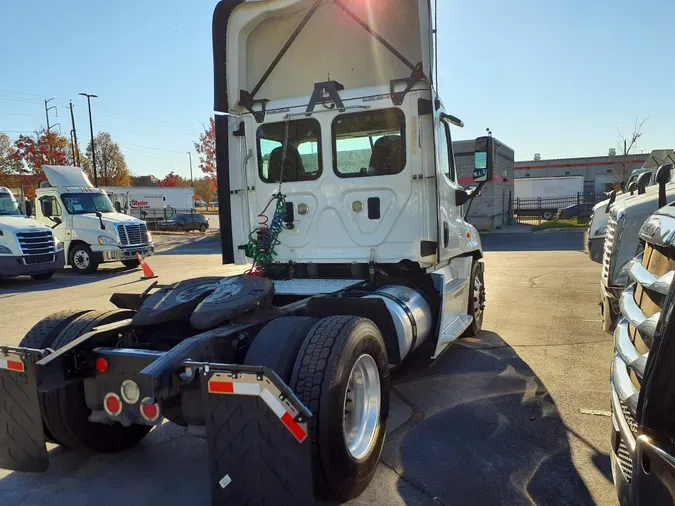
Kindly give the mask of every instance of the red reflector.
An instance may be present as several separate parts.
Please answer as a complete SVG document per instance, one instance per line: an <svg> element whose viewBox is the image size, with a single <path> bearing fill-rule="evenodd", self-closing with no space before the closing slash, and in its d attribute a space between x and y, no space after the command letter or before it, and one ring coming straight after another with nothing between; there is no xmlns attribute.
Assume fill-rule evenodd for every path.
<svg viewBox="0 0 675 506"><path fill-rule="evenodd" d="M105 403L106 411L110 414L116 416L121 412L122 408L121 401L117 396L113 394L109 394L105 399Z"/></svg>
<svg viewBox="0 0 675 506"><path fill-rule="evenodd" d="M291 432L296 438L300 442L304 441L307 436L307 434L304 430L293 418L287 411L281 418L281 420L284 424Z"/></svg>
<svg viewBox="0 0 675 506"><path fill-rule="evenodd" d="M24 366L23 362L19 361L7 360L7 369L13 371L20 372L24 372Z"/></svg>
<svg viewBox="0 0 675 506"><path fill-rule="evenodd" d="M146 419L152 420L156 419L159 413L159 407L155 404L141 404L141 410Z"/></svg>
<svg viewBox="0 0 675 506"><path fill-rule="evenodd" d="M208 385L208 389L210 393L234 393L234 386L232 382L213 381L209 381Z"/></svg>
<svg viewBox="0 0 675 506"><path fill-rule="evenodd" d="M106 372L108 369L108 365L107 361L103 358L101 357L96 360L95 365L97 372L102 373Z"/></svg>

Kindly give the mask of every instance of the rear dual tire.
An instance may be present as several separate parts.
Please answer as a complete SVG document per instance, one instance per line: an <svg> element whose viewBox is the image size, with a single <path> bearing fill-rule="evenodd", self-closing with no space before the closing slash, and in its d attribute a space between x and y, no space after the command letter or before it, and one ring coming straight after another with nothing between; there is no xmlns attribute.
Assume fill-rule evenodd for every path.
<svg viewBox="0 0 675 506"><path fill-rule="evenodd" d="M371 320L353 316L334 316L325 318L284 317L273 320L256 336L246 356L245 363L252 365L262 365L272 368L314 415L307 421L311 439L313 475L318 496L347 500L356 497L368 486L377 468L384 443L389 407L389 381L388 362L385 345L379 329ZM354 386L358 379L368 380L370 387L357 394ZM367 409L352 408L356 404L366 407L368 397L374 398ZM363 437L353 437L358 428L362 428Z"/></svg>
<svg viewBox="0 0 675 506"><path fill-rule="evenodd" d="M74 383L39 394L41 412L45 429L45 435L50 440L81 453L115 453L134 447L150 430L151 426L135 425L125 427L118 423L109 424L93 423L88 420L90 412L86 404L83 382ZM134 313L124 310L110 311L66 311L52 315L42 320L31 329L21 342L20 346L40 349L49 348L58 349L98 326L116 322L130 317Z"/></svg>

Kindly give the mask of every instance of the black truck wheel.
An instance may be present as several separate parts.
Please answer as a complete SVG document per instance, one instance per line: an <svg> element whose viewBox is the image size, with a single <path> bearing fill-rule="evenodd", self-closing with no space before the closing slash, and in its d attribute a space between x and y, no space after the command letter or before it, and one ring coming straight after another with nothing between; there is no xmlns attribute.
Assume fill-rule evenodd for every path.
<svg viewBox="0 0 675 506"><path fill-rule="evenodd" d="M71 266L77 273L84 274L89 274L93 273L98 269L99 263L94 257L92 250L88 245L80 243L76 245L71 249L69 262Z"/></svg>
<svg viewBox="0 0 675 506"><path fill-rule="evenodd" d="M318 318L289 316L277 318L268 323L256 336L246 354L244 364L251 365L265 366L274 370L285 383L289 384L298 352L309 332L319 320Z"/></svg>
<svg viewBox="0 0 675 506"><path fill-rule="evenodd" d="M311 330L303 343L295 363L290 386L299 398L314 413L308 424L312 440L313 471L317 493L348 500L357 496L366 488L375 473L383 446L389 409L389 381L388 362L385 345L379 329L370 319L352 316L332 316L323 319Z"/></svg>
<svg viewBox="0 0 675 506"><path fill-rule="evenodd" d="M479 262L474 261L471 272L471 283L469 289L468 314L474 317L472 322L462 335L461 337L471 337L476 335L481 331L483 321L485 305L485 286L482 266Z"/></svg>
<svg viewBox="0 0 675 506"><path fill-rule="evenodd" d="M31 279L38 281L43 281L48 280L54 276L55 272L56 271L49 271L45 272L31 275Z"/></svg>
<svg viewBox="0 0 675 506"><path fill-rule="evenodd" d="M65 327L78 317L83 315L89 312L89 310L66 310L47 316L32 327L20 342L19 347L39 349L51 348L55 339ZM47 428L45 424L44 430L47 440L54 443L60 443ZM40 406L43 421L45 419L44 408L44 403L42 400L42 394L38 394L41 399Z"/></svg>
<svg viewBox="0 0 675 506"><path fill-rule="evenodd" d="M86 405L83 382L77 382L49 391L41 396L41 402L44 406L44 422L49 432L62 445L82 453L111 453L118 452L134 447L152 428L144 425L133 425L125 427L118 423L107 424L93 423L88 420L90 411ZM125 310L113 310L111 311L91 311L76 318L68 323L54 340L52 348L59 349L95 327L115 322L131 317L133 312Z"/></svg>

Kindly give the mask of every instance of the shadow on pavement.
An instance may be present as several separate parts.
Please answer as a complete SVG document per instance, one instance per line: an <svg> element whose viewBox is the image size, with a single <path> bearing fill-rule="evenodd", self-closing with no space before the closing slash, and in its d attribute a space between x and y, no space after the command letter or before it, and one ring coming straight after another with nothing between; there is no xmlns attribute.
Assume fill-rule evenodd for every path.
<svg viewBox="0 0 675 506"><path fill-rule="evenodd" d="M482 244L484 251L585 251L584 230L575 230L570 232L549 232L527 233L490 233L481 235Z"/></svg>
<svg viewBox="0 0 675 506"><path fill-rule="evenodd" d="M206 236L182 238L179 237L175 242L167 241L163 242L161 251L157 251L156 255L181 255L204 254L221 254L221 245L219 236L215 235L206 235Z"/></svg>
<svg viewBox="0 0 675 506"><path fill-rule="evenodd" d="M590 505L595 504L572 461L568 430L547 390L531 369L499 335L484 331L479 338L462 339L454 343L438 361L427 367L411 364L396 373L393 384L397 393L415 405L419 420L393 433L388 440L382 457L383 461L400 475L399 485L416 484L445 506L474 504L481 505ZM594 463L606 472L609 464L609 456L596 451Z"/></svg>
<svg viewBox="0 0 675 506"><path fill-rule="evenodd" d="M84 285L90 283L113 278L127 274L136 270L140 272L140 268L128 268L116 263L104 264L93 274L78 274L69 267L56 272L51 279L44 281L36 281L27 276L22 276L4 279L0 279L0 300L21 293L28 293L38 291L58 290L58 289Z"/></svg>
<svg viewBox="0 0 675 506"><path fill-rule="evenodd" d="M82 456L60 447L53 448L50 452L50 468L44 473L32 474L12 473L0 481L0 504L91 506L158 504L210 505L210 479L206 444L203 440L186 436L184 430L173 424L164 424L155 429L134 449L117 454Z"/></svg>

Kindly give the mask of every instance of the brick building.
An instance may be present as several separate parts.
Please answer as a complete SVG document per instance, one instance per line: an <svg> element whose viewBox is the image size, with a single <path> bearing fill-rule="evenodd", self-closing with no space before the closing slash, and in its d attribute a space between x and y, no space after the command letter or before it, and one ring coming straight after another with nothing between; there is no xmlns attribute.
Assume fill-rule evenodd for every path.
<svg viewBox="0 0 675 506"><path fill-rule="evenodd" d="M508 223L508 216L509 202L512 197L514 186L514 150L499 140L495 139L495 151L494 156L495 166L492 180L484 185L480 196L474 199L471 205L467 219L471 223L479 230L483 231L502 227ZM475 140L453 141L453 146L459 183L465 187L470 187L473 183L474 155Z"/></svg>
<svg viewBox="0 0 675 506"><path fill-rule="evenodd" d="M515 178L570 176L584 176L584 193L601 193L608 190L612 185L620 182L622 172L629 174L633 170L641 168L649 158L649 154L637 154L625 156L611 154L606 156L536 160L521 161L515 162ZM625 163L626 167L625 172L621 167Z"/></svg>

